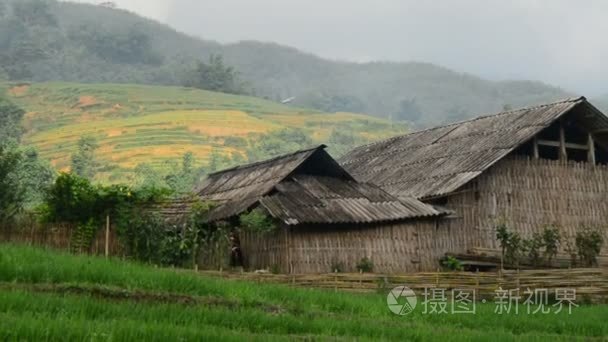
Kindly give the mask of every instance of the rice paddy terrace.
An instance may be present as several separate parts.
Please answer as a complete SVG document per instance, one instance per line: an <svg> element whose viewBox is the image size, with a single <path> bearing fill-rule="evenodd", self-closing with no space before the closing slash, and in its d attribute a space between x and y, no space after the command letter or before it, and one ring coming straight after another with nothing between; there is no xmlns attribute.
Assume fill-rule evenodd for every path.
<svg viewBox="0 0 608 342"><path fill-rule="evenodd" d="M247 150L257 141L270 133L288 129L297 129L310 138L313 143L326 143L334 131L352 133L359 141L372 141L404 132L403 126L367 116L349 113L327 113L292 107L258 98L223 94L188 88L114 84L38 83L34 84L11 84L8 91L10 98L27 112L24 121L26 131L23 142L38 147L42 156L50 161L59 170L69 169L72 152L76 151L78 139L88 134L97 138L99 148L96 152L99 164L104 166L97 178L101 181L127 181L137 164L146 163L157 168L167 167L172 161L176 162L188 151L194 152L198 166L206 164L212 152L235 159L239 155L239 160L247 159Z"/></svg>
<svg viewBox="0 0 608 342"><path fill-rule="evenodd" d="M348 293L331 289L293 288L284 285L210 277L190 271L159 268L120 260L70 254L37 248L0 244L0 341L201 341L509 341L606 341L608 326L605 322L608 312L607 305L580 304L570 312L530 313L521 304L518 312L498 314L494 303L478 303L475 313L424 313L421 294L414 312L403 316L393 314L387 305L388 289L367 293Z"/></svg>

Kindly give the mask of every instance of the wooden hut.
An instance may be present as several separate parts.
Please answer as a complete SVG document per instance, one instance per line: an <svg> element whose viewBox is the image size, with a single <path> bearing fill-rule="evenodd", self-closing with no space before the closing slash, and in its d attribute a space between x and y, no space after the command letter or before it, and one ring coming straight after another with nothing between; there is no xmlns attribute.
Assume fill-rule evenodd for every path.
<svg viewBox="0 0 608 342"><path fill-rule="evenodd" d="M549 104L504 112L444 126L424 130L357 148L341 159L341 165L359 181L373 183L397 198L416 198L428 204L441 205L455 213L441 222L438 227L450 235L450 242L445 247L445 252L464 253L474 250L494 250L498 248L495 228L497 221L501 221L527 238L547 225L558 226L562 236L562 249L567 246L566 241L572 242L577 231L587 227L603 230L607 242L608 205L608 118L584 98L580 97Z"/></svg>
<svg viewBox="0 0 608 342"><path fill-rule="evenodd" d="M335 161L325 150L325 145L293 153L268 160L238 167L211 174L198 194L200 199L215 202L219 205L208 214L211 222L230 221L234 227L239 225L238 216L258 207L275 220L278 228L268 234L241 230L240 235L241 248L246 267L250 269L270 269L286 272L302 273L311 272L317 273L330 272L337 268L343 271L354 271L358 263L364 258L371 260L376 271L387 272L403 272L435 267L437 258L444 253L449 244L447 239L449 235L437 230L438 221L446 212L407 196L395 197L375 185L358 182Z"/></svg>

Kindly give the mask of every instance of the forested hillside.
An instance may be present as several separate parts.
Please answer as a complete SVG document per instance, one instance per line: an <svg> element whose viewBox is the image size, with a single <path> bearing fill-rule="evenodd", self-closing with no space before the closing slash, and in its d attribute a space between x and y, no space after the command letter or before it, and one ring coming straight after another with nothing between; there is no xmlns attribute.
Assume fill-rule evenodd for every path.
<svg viewBox="0 0 608 342"><path fill-rule="evenodd" d="M208 61L212 55L222 55L227 64L234 67L246 83L246 92L276 101L295 96L294 105L330 112L344 111L367 113L380 117L413 122L422 126L458 120L475 115L497 111L506 106L515 107L549 101L568 96L564 90L536 82L523 81L493 82L425 63L350 63L325 60L295 49L268 43L252 42L224 45L184 35L167 26L122 10L90 5L40 0L0 0L0 66L11 80L134 83L169 85L189 84L189 78L199 61Z"/></svg>

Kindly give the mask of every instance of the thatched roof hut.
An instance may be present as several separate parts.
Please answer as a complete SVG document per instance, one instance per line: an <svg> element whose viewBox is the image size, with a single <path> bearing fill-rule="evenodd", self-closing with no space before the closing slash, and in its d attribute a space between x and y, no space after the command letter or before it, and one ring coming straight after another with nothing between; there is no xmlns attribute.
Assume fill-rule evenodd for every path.
<svg viewBox="0 0 608 342"><path fill-rule="evenodd" d="M502 159L513 154L523 154L539 157L554 155L553 159L565 158L572 160L579 155L578 151L586 151L578 162L592 158L606 162L605 152L608 148L608 118L583 97L543 105L508 111L492 115L478 117L471 120L423 130L354 149L340 160L342 166L360 181L374 183L397 197L412 197L423 199L448 195L482 174ZM594 154L588 158L587 153L590 147L595 149ZM573 141L566 144L566 136ZM560 131L564 145L560 144Z"/></svg>
<svg viewBox="0 0 608 342"><path fill-rule="evenodd" d="M562 252L566 253L567 244L573 245L575 237L581 230L589 228L602 231L608 242L608 118L583 97L571 99L479 117L466 121L428 129L356 148L341 159L341 165L359 181L373 183L396 197L414 197L426 203L440 205L455 213L440 224L451 228L445 252L466 253L499 254L495 228L500 222L527 239L549 226L558 228L561 236ZM569 263L569 256L564 258Z"/></svg>
<svg viewBox="0 0 608 342"><path fill-rule="evenodd" d="M608 222L608 118L582 97L509 111L412 133L356 148L341 159L340 165L321 146L211 174L198 195L199 199L214 201L220 205L210 212L210 221L231 221L238 226L238 216L254 208L261 208L279 223L279 229L271 234L243 234L243 251L250 268L276 268L284 272L328 272L339 264L346 270L354 270L357 263L363 257L373 260L375 271L387 272L432 271L440 266L439 260L447 253L492 255L499 254L495 228L498 222L505 222L524 238L529 238L549 225L558 228L563 242L561 252L582 228L591 227L607 232Z"/></svg>
<svg viewBox="0 0 608 342"><path fill-rule="evenodd" d="M211 174L197 195L201 200L212 201L220 205L210 212L209 221L229 220L253 208L261 207L270 215L286 225L319 224L369 223L395 221L420 217L438 216L443 213L430 206L412 198L404 198L398 199L374 185L356 182L325 150L325 144L317 147L299 151L267 160L237 167Z"/></svg>

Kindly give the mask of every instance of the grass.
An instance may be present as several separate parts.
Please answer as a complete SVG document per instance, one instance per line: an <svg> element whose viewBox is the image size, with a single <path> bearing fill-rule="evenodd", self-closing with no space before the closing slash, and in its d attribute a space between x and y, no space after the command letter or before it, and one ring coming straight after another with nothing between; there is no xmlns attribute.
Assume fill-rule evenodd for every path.
<svg viewBox="0 0 608 342"><path fill-rule="evenodd" d="M543 341L604 340L608 334L608 327L604 322L608 315L608 306L586 305L575 309L573 314L529 315L496 315L492 304L480 304L476 315L424 315L419 309L407 316L396 316L386 308L386 294L356 294L308 289L296 289L285 286L204 277L193 272L157 268L119 260L72 255L35 248L0 244L0 340L97 340L101 341L154 340L288 340L299 339L322 340L393 340L508 341L520 340Z"/></svg>
<svg viewBox="0 0 608 342"><path fill-rule="evenodd" d="M50 160L55 167L61 170L69 170L71 154L75 152L78 139L85 134L97 137L101 147L97 153L100 164L113 163L124 173L124 181L129 181L129 174L137 164L145 162L161 169L167 160L179 161L184 152L193 151L200 166L206 162L212 148L227 156L237 153L245 156L247 147L263 135L279 130L291 128L300 129L313 140L315 144L326 143L334 130L343 131L347 130L368 141L384 138L404 132L404 127L371 117L352 113L327 113L286 106L259 98L230 95L186 88L138 85L110 84L37 83L26 85L8 85L10 98L27 111L24 121L26 131L23 141L38 147L43 157ZM221 143L228 137L242 137L248 144L233 150ZM99 181L108 181L102 177Z"/></svg>

